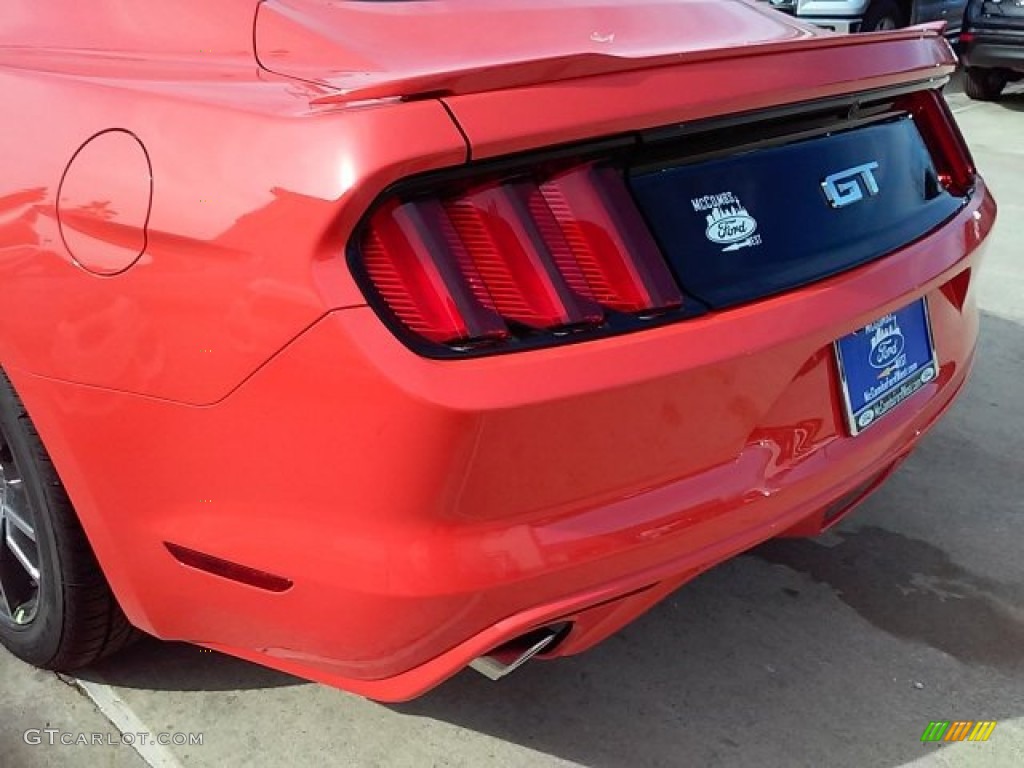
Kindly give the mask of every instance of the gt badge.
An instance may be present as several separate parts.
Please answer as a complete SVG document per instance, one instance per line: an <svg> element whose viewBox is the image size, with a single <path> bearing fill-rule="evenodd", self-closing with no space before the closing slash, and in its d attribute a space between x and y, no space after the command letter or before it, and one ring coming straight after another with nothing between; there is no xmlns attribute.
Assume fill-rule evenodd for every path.
<svg viewBox="0 0 1024 768"><path fill-rule="evenodd" d="M870 162L828 175L821 184L822 189L828 202L832 208L842 208L878 194L879 186L873 172L879 168L878 162Z"/></svg>

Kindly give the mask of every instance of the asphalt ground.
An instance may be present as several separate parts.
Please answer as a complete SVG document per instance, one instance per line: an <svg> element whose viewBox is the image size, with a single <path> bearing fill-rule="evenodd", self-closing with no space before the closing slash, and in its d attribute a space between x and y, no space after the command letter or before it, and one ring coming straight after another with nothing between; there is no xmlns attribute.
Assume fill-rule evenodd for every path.
<svg viewBox="0 0 1024 768"><path fill-rule="evenodd" d="M1000 203L1000 216L978 282L983 330L973 379L959 401L902 468L838 530L818 539L771 542L702 576L607 642L580 657L528 666L497 685L467 671L413 704L389 707L189 646L148 641L72 680L33 670L0 651L0 768L151 766L174 768L358 765L639 766L973 766L997 768L1024 764L1024 258L1024 88L995 104L970 103L953 83L948 95L980 168ZM998 724L986 743L922 744L920 735L931 720L995 720ZM139 733L200 734L203 744L161 746L143 743ZM101 734L102 745L60 745L61 734Z"/></svg>

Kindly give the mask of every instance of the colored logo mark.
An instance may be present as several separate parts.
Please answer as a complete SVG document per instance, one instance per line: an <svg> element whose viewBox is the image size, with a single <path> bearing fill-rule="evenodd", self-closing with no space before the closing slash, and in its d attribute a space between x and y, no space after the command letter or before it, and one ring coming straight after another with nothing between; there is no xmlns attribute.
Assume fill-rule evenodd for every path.
<svg viewBox="0 0 1024 768"><path fill-rule="evenodd" d="M921 737L921 742L987 741L993 732L997 721L931 721L925 729Z"/></svg>

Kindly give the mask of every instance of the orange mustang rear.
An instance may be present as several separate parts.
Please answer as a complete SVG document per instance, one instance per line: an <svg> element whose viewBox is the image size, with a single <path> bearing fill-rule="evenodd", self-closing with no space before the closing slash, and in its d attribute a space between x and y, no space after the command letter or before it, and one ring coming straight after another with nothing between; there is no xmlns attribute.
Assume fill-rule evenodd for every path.
<svg viewBox="0 0 1024 768"><path fill-rule="evenodd" d="M415 697L469 665L497 678L529 659L575 654L603 640L695 575L773 536L811 536L834 524L893 470L955 398L970 371L978 327L972 277L996 210L940 94L956 60L936 27L849 37L819 31L742 0L513 0L92 2L9 0L0 24L0 499L0 640L16 655L44 668L73 670L121 647L138 631L206 646L381 700Z"/></svg>

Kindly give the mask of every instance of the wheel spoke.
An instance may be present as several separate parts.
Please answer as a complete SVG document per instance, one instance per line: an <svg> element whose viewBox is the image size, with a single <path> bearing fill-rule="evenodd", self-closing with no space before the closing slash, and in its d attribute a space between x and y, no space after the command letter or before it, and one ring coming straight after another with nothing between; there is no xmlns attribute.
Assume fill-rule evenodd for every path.
<svg viewBox="0 0 1024 768"><path fill-rule="evenodd" d="M40 569L38 555L37 538L32 511L28 503L21 477L8 452L4 449L0 454L0 618L22 626L33 621L36 611L36 601L40 585Z"/></svg>
<svg viewBox="0 0 1024 768"><path fill-rule="evenodd" d="M40 573L38 568L32 561L28 554L22 546L16 539L9 529L4 537L7 548L21 566L33 583L38 584Z"/></svg>
<svg viewBox="0 0 1024 768"><path fill-rule="evenodd" d="M36 535L33 526L16 510L9 500L0 511L0 515L8 521L13 527L18 529L29 539L34 542L36 541Z"/></svg>
<svg viewBox="0 0 1024 768"><path fill-rule="evenodd" d="M0 615L13 616L13 608L7 596L4 581L4 560L3 553L0 551ZM6 538L4 520L0 516L0 534Z"/></svg>

